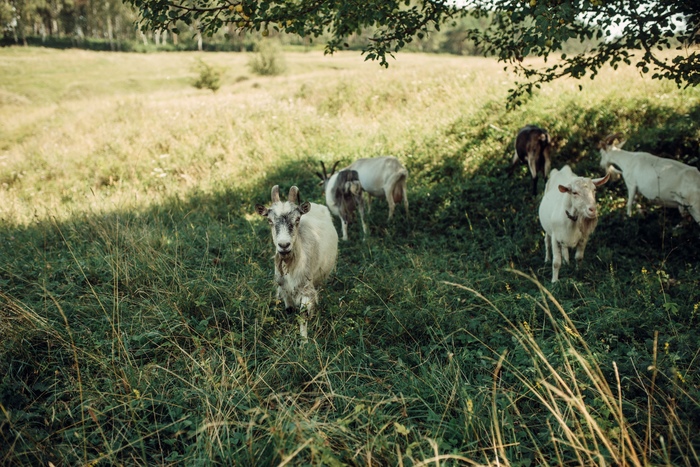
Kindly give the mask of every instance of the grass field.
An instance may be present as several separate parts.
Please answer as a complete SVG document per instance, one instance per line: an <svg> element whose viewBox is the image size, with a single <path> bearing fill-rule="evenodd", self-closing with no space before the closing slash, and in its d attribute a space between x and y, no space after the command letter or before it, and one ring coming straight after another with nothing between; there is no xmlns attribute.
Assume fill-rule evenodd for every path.
<svg viewBox="0 0 700 467"><path fill-rule="evenodd" d="M125 54L9 48L0 52L0 463L34 465L481 465L698 465L700 461L700 249L698 224L641 199L632 219L625 216L626 191L621 180L599 188L600 220L581 267L562 266L560 283L550 285L551 266L544 263L543 238L525 167L507 175L515 132L526 123L541 124L561 141L552 166L570 164L580 175L601 176L596 143L616 130L629 136L627 146L697 165L700 157L700 90L642 78L633 69L606 70L593 81L561 81L546 87L514 111L505 110L505 97L515 78L491 59L401 54L385 70L356 54L286 53L287 73L263 78L250 73L247 54ZM352 224L349 241L339 245L338 268L324 290L307 345L300 344L296 319L275 302L270 227L253 213L255 203L269 203L271 185L300 186L302 199L323 203L315 174L320 164L388 154L399 157L409 170L410 217L399 207L393 221L386 222L386 202L373 202L367 241ZM197 58L226 70L218 92L193 88Z"/></svg>

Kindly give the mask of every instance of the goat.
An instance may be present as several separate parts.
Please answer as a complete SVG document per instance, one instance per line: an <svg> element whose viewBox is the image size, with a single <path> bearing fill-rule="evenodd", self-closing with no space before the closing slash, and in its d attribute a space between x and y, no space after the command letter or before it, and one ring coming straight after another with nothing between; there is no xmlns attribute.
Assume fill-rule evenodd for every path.
<svg viewBox="0 0 700 467"><path fill-rule="evenodd" d="M608 182L609 174L602 178L594 179L576 176L567 164L561 170L553 169L545 187L545 191L539 207L539 217L541 225L545 233L545 263L550 260L550 243L552 252L552 284L558 281L562 257L567 264L569 261L569 248L576 248L576 260L580 264L583 259L584 253L589 237L596 227L598 222L595 194L595 188Z"/></svg>
<svg viewBox="0 0 700 467"><path fill-rule="evenodd" d="M387 201L389 209L388 220L392 218L396 204L403 201L407 216L409 212L409 207L406 190L406 184L408 176L408 172L397 158L390 156L367 158L358 159L343 170L349 169L357 172L363 190L368 193L368 212L371 206L371 196L378 197L385 197Z"/></svg>
<svg viewBox="0 0 700 467"><path fill-rule="evenodd" d="M325 166L321 161L323 173L315 172L321 180L326 199L326 205L334 215L340 217L342 226L342 240L348 241L347 231L349 223L354 221L355 215L355 210L359 211L363 230L365 236L367 235L368 229L364 219L364 204L362 194L363 190L359 179L359 175L357 171L349 169L345 169L335 173L335 169L339 163L335 162L330 174L327 174Z"/></svg>
<svg viewBox="0 0 700 467"><path fill-rule="evenodd" d="M296 308L301 310L300 333L303 339L307 338L307 320L313 317L314 309L318 301L318 288L329 276L336 266L338 247L338 237L328 208L314 203L305 202L298 205L299 190L295 185L290 188L287 202L281 202L279 194L279 186L275 185L271 191L272 204L269 208L257 203L255 209L258 214L267 218L271 229L273 243L276 249L274 257L275 279L277 286L277 299L283 299L287 310Z"/></svg>
<svg viewBox="0 0 700 467"><path fill-rule="evenodd" d="M627 216L631 216L635 197L638 192L648 199L665 207L677 207L683 216L688 211L695 221L700 224L700 171L696 168L671 159L662 158L645 152L629 152L621 149L626 140L617 143L621 134L612 134L602 141L600 151L601 157L600 166L609 173L622 175L628 191L628 199L626 207Z"/></svg>
<svg viewBox="0 0 700 467"><path fill-rule="evenodd" d="M551 166L551 160L550 153L553 146L548 131L534 125L527 125L518 131L515 141L515 150L511 165L511 170L515 168L516 164L520 161L528 165L532 180L532 194L534 197L537 193L538 174L542 173L546 185Z"/></svg>

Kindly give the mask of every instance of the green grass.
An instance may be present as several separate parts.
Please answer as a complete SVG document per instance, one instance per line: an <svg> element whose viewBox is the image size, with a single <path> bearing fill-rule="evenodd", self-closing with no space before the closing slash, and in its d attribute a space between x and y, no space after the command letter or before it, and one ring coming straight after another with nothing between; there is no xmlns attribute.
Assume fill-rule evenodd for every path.
<svg viewBox="0 0 700 467"><path fill-rule="evenodd" d="M286 74L259 78L246 69L248 54L207 54L206 63L225 69L218 92L195 89L194 52L143 55L11 48L0 50L0 446L0 464L256 465L460 465L504 463L511 465L698 465L700 454L699 226L646 202L630 220L624 215L625 189L620 181L598 190L601 218L582 267L562 266L560 283L550 287L551 268L544 264L543 239L524 166L508 176L513 135L524 123L540 123L561 141L552 166L570 163L579 174L600 175L596 142L616 130L630 136L627 145L696 164L700 153L700 91L646 80L625 69L603 73L579 92L575 81L554 82L515 111L505 111L505 95L514 78L487 59L401 54L387 71L353 53L324 57L320 52L286 53ZM363 242L357 225L350 226L350 242L341 243L337 270L322 292L318 319L309 327L310 343L301 346L296 322L274 298L269 227L254 214L254 203L268 203L271 185L299 185L303 199L323 202L314 174L320 163L384 154L396 154L409 169L410 218L399 207L391 223L383 200L372 203L369 238Z"/></svg>

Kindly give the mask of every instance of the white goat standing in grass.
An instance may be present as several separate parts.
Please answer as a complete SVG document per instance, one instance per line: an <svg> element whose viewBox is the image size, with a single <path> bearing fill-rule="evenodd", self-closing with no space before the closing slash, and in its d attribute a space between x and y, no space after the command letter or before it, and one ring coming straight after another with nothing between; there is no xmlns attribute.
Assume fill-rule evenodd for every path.
<svg viewBox="0 0 700 467"><path fill-rule="evenodd" d="M621 149L626 141L617 142L620 134L615 134L607 137L601 144L601 159L600 166L609 173L622 175L628 190L628 199L626 209L627 215L631 216L635 197L638 192L650 200L665 207L677 207L683 216L688 211L695 221L700 224L700 171L696 168L671 159L662 158L645 152L629 152Z"/></svg>
<svg viewBox="0 0 700 467"><path fill-rule="evenodd" d="M259 204L255 205L256 212L267 218L271 228L272 237L276 250L274 257L275 273L275 281L277 285L277 298L284 300L286 309L296 308L301 310L300 333L305 340L308 336L307 320L313 317L314 310L318 300L318 288L329 276L337 264L338 238L329 210L324 206L307 202L297 205L299 189L295 186L290 187L287 202L281 202L279 194L279 188L276 184L271 191L272 205L268 208Z"/></svg>
<svg viewBox="0 0 700 467"><path fill-rule="evenodd" d="M550 244L552 251L552 283L557 282L562 261L569 262L569 248L576 248L576 260L580 264L583 259L584 253L589 237L596 227L598 222L595 194L596 187L608 182L609 174L602 178L592 179L578 176L574 174L569 166L565 165L561 170L553 169L550 174L539 209L539 216L541 225L545 233L545 262L550 260Z"/></svg>
<svg viewBox="0 0 700 467"><path fill-rule="evenodd" d="M406 190L406 184L408 176L408 172L398 159L392 156L382 156L384 157L366 158L358 159L343 170L349 169L357 171L361 185L363 190L368 193L368 212L371 206L371 196L380 197L384 197L387 201L389 210L388 219L392 218L396 204L402 201L408 216L408 202Z"/></svg>
<svg viewBox="0 0 700 467"><path fill-rule="evenodd" d="M357 171L349 169L345 169L335 173L338 161L333 166L330 174L326 173L325 163L321 162L323 173L316 173L322 181L327 206L334 215L340 217L342 226L342 239L346 242L348 238L347 232L349 223L353 221L355 217L355 211L359 211L363 232L366 238L368 230L364 217L363 189L359 180L359 175Z"/></svg>

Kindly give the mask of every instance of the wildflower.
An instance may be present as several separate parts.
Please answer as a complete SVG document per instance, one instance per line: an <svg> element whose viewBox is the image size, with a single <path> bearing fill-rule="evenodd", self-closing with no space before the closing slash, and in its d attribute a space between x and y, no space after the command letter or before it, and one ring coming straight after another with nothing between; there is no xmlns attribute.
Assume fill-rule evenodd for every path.
<svg viewBox="0 0 700 467"><path fill-rule="evenodd" d="M644 276L645 275L648 273L648 270L644 267L642 267L641 272Z"/></svg>

